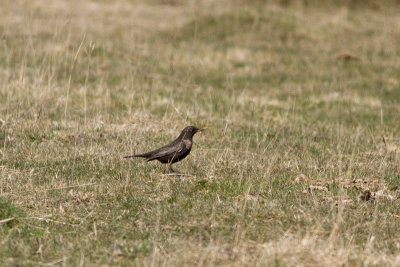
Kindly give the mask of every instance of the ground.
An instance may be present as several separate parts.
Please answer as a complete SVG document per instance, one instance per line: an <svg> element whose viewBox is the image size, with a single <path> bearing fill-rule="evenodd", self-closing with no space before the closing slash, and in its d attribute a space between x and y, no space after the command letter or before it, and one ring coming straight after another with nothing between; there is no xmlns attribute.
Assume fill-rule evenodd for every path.
<svg viewBox="0 0 400 267"><path fill-rule="evenodd" d="M0 260L7 265L69 265L73 266L128 265L208 266L212 265L341 266L400 265L400 87L400 7L393 1L269 1L222 0L218 1L163 0L141 1L41 1L4 0L0 8ZM168 176L163 165L156 162L147 163L141 159L122 159L127 155L151 150L172 141L186 125L206 126L206 131L196 135L190 156L173 166L184 176Z"/></svg>

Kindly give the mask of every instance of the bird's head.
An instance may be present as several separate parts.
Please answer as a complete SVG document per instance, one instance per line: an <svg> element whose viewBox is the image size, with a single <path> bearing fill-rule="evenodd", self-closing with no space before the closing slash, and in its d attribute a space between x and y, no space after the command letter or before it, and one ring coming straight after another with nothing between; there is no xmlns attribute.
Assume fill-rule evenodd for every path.
<svg viewBox="0 0 400 267"><path fill-rule="evenodd" d="M192 138L197 132L202 131L205 129L201 129L194 126L188 126L184 128L182 132L183 136L187 138Z"/></svg>

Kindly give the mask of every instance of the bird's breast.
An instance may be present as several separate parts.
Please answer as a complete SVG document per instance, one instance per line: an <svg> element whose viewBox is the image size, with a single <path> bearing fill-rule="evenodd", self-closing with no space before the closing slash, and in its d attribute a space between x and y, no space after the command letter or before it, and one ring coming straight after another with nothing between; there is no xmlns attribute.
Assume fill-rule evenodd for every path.
<svg viewBox="0 0 400 267"><path fill-rule="evenodd" d="M185 145L186 149L187 149L191 148L192 144L192 141L187 139L184 139L183 141Z"/></svg>

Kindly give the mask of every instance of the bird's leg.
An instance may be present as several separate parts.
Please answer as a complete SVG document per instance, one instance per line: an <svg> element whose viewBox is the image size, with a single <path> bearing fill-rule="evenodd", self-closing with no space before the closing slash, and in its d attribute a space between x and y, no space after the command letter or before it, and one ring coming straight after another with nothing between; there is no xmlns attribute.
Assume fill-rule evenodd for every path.
<svg viewBox="0 0 400 267"><path fill-rule="evenodd" d="M172 169L172 165L170 162L167 166L167 172L170 173L174 173L176 172Z"/></svg>

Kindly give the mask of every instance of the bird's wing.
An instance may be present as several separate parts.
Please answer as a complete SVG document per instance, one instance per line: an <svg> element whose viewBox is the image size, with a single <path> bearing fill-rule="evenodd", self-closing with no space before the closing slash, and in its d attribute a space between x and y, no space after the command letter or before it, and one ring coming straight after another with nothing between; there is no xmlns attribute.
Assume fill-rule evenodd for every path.
<svg viewBox="0 0 400 267"><path fill-rule="evenodd" d="M168 145L159 149L157 149L151 157L148 157L147 160L149 161L164 157L169 156L173 156L174 154L178 154L185 148L185 144L182 142L181 142L174 145Z"/></svg>

